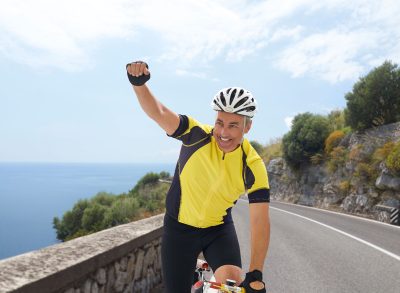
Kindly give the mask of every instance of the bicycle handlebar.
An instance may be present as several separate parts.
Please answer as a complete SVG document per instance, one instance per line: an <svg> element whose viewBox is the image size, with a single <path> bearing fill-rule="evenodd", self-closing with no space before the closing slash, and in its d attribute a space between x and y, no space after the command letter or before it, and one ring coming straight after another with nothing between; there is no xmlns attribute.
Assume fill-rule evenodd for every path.
<svg viewBox="0 0 400 293"><path fill-rule="evenodd" d="M233 286L228 285L223 283L214 282L210 281L205 281L205 283L209 283L210 284L210 288L219 290L222 292L227 292L229 293L234 292L241 293L245 293L245 289L243 287Z"/></svg>

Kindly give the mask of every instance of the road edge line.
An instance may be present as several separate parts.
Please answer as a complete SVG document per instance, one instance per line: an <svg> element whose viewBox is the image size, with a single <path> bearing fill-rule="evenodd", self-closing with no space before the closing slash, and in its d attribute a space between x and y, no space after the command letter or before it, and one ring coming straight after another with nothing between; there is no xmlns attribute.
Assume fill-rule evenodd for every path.
<svg viewBox="0 0 400 293"><path fill-rule="evenodd" d="M386 226L398 229L400 229L400 226L387 223L372 219L350 214L338 212L330 210L314 207L297 204L285 202L274 200L274 201L269 202L273 204L274 202L299 207L305 208L312 209L329 213L338 214L336 215L341 215L357 219L372 222L378 224L386 225Z"/></svg>
<svg viewBox="0 0 400 293"><path fill-rule="evenodd" d="M355 240L373 248L399 261L400 261L400 256L393 253L382 248L367 241L352 235L348 233L338 229L331 226L312 219L292 212L287 211L274 207L269 207L272 209L278 210L287 213L307 220L320 225L324 227L332 230Z"/></svg>

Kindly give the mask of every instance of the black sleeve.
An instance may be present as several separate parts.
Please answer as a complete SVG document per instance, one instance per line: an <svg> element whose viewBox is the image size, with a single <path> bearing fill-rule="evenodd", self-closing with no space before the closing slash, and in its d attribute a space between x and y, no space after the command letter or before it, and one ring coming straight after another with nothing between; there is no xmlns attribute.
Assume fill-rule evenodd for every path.
<svg viewBox="0 0 400 293"><path fill-rule="evenodd" d="M265 188L260 189L256 190L255 191L248 194L249 203L255 203L266 202L270 202L270 190Z"/></svg>
<svg viewBox="0 0 400 293"><path fill-rule="evenodd" d="M180 122L178 127L173 134L170 135L166 134L170 137L176 138L183 134L188 128L189 126L189 120L187 116L179 114Z"/></svg>

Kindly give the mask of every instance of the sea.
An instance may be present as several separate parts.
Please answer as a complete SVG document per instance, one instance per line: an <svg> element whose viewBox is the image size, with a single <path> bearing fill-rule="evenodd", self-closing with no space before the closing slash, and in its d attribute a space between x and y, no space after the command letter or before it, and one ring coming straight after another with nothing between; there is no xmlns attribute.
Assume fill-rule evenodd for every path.
<svg viewBox="0 0 400 293"><path fill-rule="evenodd" d="M0 163L0 260L58 243L52 223L55 216L61 218L66 211L70 210L78 200L90 198L102 191L108 192L117 195L128 191L133 188L139 179L149 172L157 172L165 171L173 175L174 164L144 164L90 163Z"/></svg>

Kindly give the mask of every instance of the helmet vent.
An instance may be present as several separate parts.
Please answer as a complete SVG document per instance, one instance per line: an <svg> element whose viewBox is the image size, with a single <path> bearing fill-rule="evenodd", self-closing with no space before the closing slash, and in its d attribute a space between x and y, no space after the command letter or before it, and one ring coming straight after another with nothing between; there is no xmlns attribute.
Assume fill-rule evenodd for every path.
<svg viewBox="0 0 400 293"><path fill-rule="evenodd" d="M222 92L221 91L220 97L221 103L222 101L223 106L226 106L226 101L224 96Z"/></svg>
<svg viewBox="0 0 400 293"><path fill-rule="evenodd" d="M236 88L235 88L230 95L230 98L231 104L232 102L235 97L237 90Z"/></svg>
<svg viewBox="0 0 400 293"><path fill-rule="evenodd" d="M238 108L239 107L246 102L247 102L248 98L249 97L244 97L244 98L238 101L234 106L234 108Z"/></svg>

